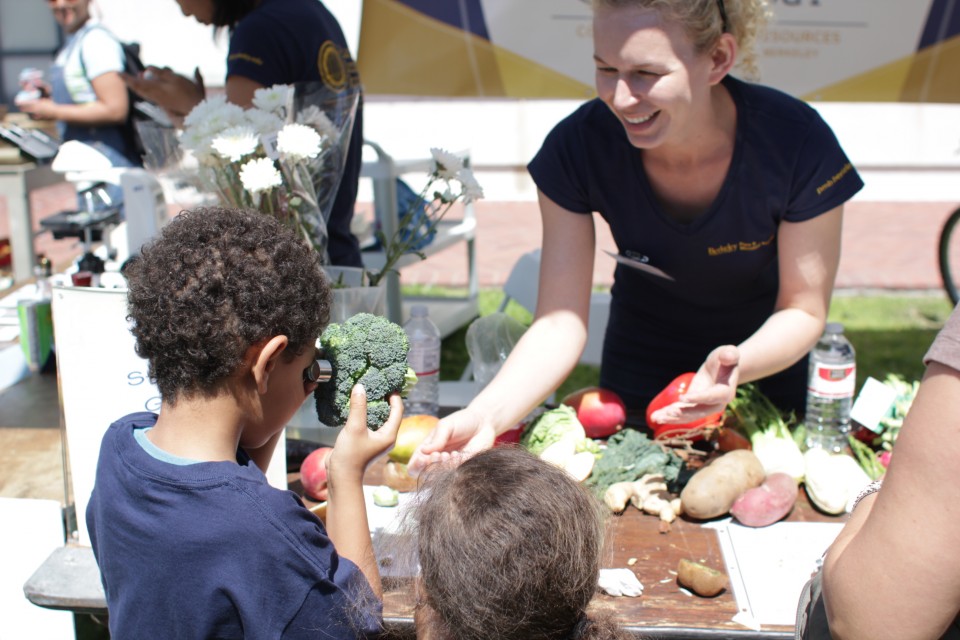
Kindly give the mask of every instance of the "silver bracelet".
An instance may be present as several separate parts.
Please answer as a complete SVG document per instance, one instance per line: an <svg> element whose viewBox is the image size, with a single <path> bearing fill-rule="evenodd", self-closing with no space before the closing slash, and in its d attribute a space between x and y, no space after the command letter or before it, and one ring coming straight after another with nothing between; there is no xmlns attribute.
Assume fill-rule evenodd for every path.
<svg viewBox="0 0 960 640"><path fill-rule="evenodd" d="M878 480L872 482L863 488L858 494L854 500L850 511L855 510L860 501L866 497L880 490L883 481Z"/></svg>

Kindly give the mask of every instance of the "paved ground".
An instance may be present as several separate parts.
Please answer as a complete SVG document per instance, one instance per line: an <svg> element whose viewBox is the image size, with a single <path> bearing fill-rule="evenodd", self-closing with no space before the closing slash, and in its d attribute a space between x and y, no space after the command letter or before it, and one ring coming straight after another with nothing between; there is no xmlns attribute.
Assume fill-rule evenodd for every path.
<svg viewBox="0 0 960 640"><path fill-rule="evenodd" d="M936 248L939 231L945 218L958 206L952 202L896 203L856 202L848 204L845 217L841 261L837 284L838 290L881 290L906 291L939 289L941 285L936 259ZM480 287L500 287L518 256L539 246L541 229L536 204L531 202L494 202L482 201L477 204L477 245ZM465 248L461 245L446 250L421 263L403 269L403 283L461 287L467 283ZM60 185L41 190L34 195L33 204L37 219L73 206L72 186ZM598 247L594 278L596 286L610 285L614 263L601 250L614 248L606 224L598 219ZM41 234L36 241L38 252L45 252L59 268L66 267L78 252L77 243L71 240L53 241L49 234ZM6 235L6 203L0 196L0 238Z"/></svg>

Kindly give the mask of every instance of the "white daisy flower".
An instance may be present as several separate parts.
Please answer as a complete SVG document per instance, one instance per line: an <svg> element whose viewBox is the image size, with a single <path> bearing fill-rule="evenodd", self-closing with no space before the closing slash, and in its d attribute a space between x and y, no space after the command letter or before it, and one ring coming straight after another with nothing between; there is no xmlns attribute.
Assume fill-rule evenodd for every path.
<svg viewBox="0 0 960 640"><path fill-rule="evenodd" d="M280 117L273 113L254 108L245 111L245 118L247 122L254 130L259 135L276 132L283 127L283 121Z"/></svg>
<svg viewBox="0 0 960 640"><path fill-rule="evenodd" d="M259 109L270 112L276 113L285 108L287 103L288 95L292 88L288 85L279 85L257 89L252 100L253 105Z"/></svg>
<svg viewBox="0 0 960 640"><path fill-rule="evenodd" d="M234 126L225 130L212 140L211 146L218 155L232 162L238 162L244 157L255 152L258 146L258 137L253 129L249 126Z"/></svg>
<svg viewBox="0 0 960 640"><path fill-rule="evenodd" d="M337 128L324 111L323 111L315 105L311 105L300 111L297 115L296 122L304 124L313 127L323 138L336 139L339 133Z"/></svg>
<svg viewBox="0 0 960 640"><path fill-rule="evenodd" d="M456 177L461 183L463 187L463 196L465 204L484 198L483 190L481 186L470 169L462 168L457 173Z"/></svg>
<svg viewBox="0 0 960 640"><path fill-rule="evenodd" d="M243 125L245 122L244 110L237 105L227 103L222 105L217 109L208 112L206 118L202 121L195 124L192 128L201 134L211 138L215 137L231 127Z"/></svg>
<svg viewBox="0 0 960 640"><path fill-rule="evenodd" d="M203 100L193 108L190 112L184 119L184 128L190 128L206 120L210 113L219 109L226 104L226 95L220 94Z"/></svg>
<svg viewBox="0 0 960 640"><path fill-rule="evenodd" d="M280 173L270 158L260 158L251 160L244 164L240 171L240 178L243 185L246 190L252 193L257 193L263 191L267 191L282 184L282 178Z"/></svg>
<svg viewBox="0 0 960 640"><path fill-rule="evenodd" d="M277 149L284 156L293 160L312 158L316 157L321 151L321 137L312 127L297 123L285 125L277 134Z"/></svg>
<svg viewBox="0 0 960 640"><path fill-rule="evenodd" d="M212 138L205 133L196 128L190 128L183 131L179 138L181 147L188 151L198 154L210 154Z"/></svg>
<svg viewBox="0 0 960 640"><path fill-rule="evenodd" d="M447 180L452 179L457 177L457 173L464 167L462 159L456 155L439 148L431 148L430 151L436 166L434 172L438 177Z"/></svg>

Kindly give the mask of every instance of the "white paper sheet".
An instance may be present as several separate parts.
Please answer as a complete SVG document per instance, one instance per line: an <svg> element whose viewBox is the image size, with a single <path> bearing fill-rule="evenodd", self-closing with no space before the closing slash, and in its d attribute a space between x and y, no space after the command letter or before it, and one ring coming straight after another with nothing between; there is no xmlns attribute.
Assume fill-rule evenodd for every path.
<svg viewBox="0 0 960 640"><path fill-rule="evenodd" d="M749 627L756 628L762 625L778 625L791 626L795 624L798 601L803 586L817 568L818 561L843 527L843 523L783 522L761 528L753 528L740 525L728 519L708 526L716 529L731 584L739 609L736 620Z"/></svg>

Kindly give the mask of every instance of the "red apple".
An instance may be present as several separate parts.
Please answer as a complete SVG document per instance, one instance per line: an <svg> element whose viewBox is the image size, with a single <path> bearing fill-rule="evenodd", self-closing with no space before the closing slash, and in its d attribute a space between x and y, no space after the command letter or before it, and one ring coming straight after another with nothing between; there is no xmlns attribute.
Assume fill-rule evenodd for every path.
<svg viewBox="0 0 960 640"><path fill-rule="evenodd" d="M326 460L333 449L329 447L321 447L311 452L304 460L300 470L301 482L306 496L312 500L321 501L327 500L328 494Z"/></svg>
<svg viewBox="0 0 960 640"><path fill-rule="evenodd" d="M566 396L561 403L570 407L576 411L578 419L583 426L588 438L606 438L622 429L626 419L626 407L621 398L611 390L595 387L588 387L574 392Z"/></svg>

